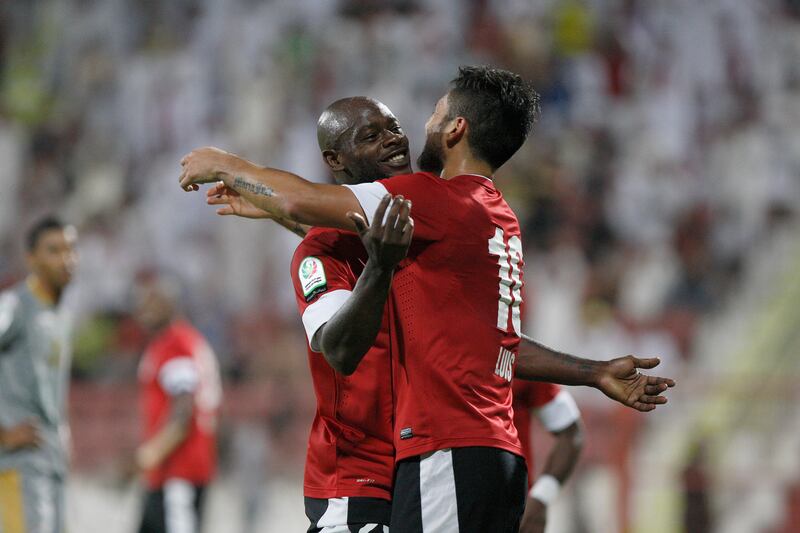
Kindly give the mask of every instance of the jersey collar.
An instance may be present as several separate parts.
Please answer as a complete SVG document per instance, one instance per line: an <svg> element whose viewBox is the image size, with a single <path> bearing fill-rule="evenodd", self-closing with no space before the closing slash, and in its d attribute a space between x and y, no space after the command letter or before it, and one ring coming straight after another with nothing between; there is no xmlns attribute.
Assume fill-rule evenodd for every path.
<svg viewBox="0 0 800 533"><path fill-rule="evenodd" d="M26 283L28 288L31 293L39 303L46 307L55 307L56 303L55 299L41 286L41 282L34 276L32 275L27 277Z"/></svg>

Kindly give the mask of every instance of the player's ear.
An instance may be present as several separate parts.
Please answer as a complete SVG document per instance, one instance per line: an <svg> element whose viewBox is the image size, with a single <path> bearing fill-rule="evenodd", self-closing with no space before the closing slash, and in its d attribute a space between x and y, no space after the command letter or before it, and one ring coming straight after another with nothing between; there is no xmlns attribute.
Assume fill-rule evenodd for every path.
<svg viewBox="0 0 800 533"><path fill-rule="evenodd" d="M451 120L444 129L446 135L445 139L448 147L452 147L463 139L468 129L468 124L465 118L459 116Z"/></svg>
<svg viewBox="0 0 800 533"><path fill-rule="evenodd" d="M322 154L326 164L330 167L332 171L337 172L344 170L345 166L342 162L340 158L339 153L334 150L323 150Z"/></svg>

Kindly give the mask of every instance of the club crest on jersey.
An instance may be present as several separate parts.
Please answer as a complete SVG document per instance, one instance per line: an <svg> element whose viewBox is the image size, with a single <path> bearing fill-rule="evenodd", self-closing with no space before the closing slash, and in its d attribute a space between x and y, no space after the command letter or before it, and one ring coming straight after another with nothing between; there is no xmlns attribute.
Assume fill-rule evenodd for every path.
<svg viewBox="0 0 800 533"><path fill-rule="evenodd" d="M314 256L309 256L302 261L299 268L298 274L304 297L308 301L321 292L327 290L327 281L322 261Z"/></svg>

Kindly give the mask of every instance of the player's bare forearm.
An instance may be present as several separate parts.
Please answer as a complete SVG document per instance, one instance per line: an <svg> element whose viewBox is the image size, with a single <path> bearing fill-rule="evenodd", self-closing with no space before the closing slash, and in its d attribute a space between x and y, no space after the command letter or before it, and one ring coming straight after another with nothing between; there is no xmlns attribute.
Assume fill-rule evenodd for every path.
<svg viewBox="0 0 800 533"><path fill-rule="evenodd" d="M257 165L236 155L213 148L202 148L193 151L181 160L183 170L179 179L184 190L196 190L200 184L221 181L257 208L267 212L275 218L282 218L308 225L353 230L354 226L347 213L351 211L362 213L360 205L352 192L344 186L313 183L293 173Z"/></svg>
<svg viewBox="0 0 800 533"><path fill-rule="evenodd" d="M562 486L569 477L578 461L582 450L584 438L581 420L576 420L575 422L563 430L553 434L556 441L548 457L544 468L541 474L549 474L556 478Z"/></svg>
<svg viewBox="0 0 800 533"><path fill-rule="evenodd" d="M188 435L190 427L193 405L193 398L191 394L181 394L173 399L173 404L168 421L158 432L139 447L136 453L136 462L140 469L148 470L158 467L168 457L184 442Z"/></svg>
<svg viewBox="0 0 800 533"><path fill-rule="evenodd" d="M606 361L598 361L580 358L553 350L522 335L515 374L519 378L530 380L538 380L569 385L585 385L597 388L610 398L636 410L646 412L654 410L657 405L667 403L667 398L660 394L676 384L673 379L642 374L638 369L652 369L660 364L659 358L647 358L641 359L630 355Z"/></svg>
<svg viewBox="0 0 800 533"><path fill-rule="evenodd" d="M350 375L355 371L366 353L374 343L381 326L385 304L389 293L393 269L387 270L368 261L362 274L358 280L350 297L331 319L320 330L320 346L326 359L335 370L345 375Z"/></svg>
<svg viewBox="0 0 800 533"><path fill-rule="evenodd" d="M285 218L276 218L275 220L278 224L295 234L301 238L304 238L312 226L302 224Z"/></svg>
<svg viewBox="0 0 800 533"><path fill-rule="evenodd" d="M379 330L395 267L406 256L412 238L414 225L410 213L412 204L401 196L393 197L386 195L380 202L368 227L365 219L361 214L353 212L348 213L367 251L369 259L350 297L323 329L320 345L329 363L339 372L348 375L354 372L363 357L374 342Z"/></svg>
<svg viewBox="0 0 800 533"><path fill-rule="evenodd" d="M568 385L596 386L602 368L603 362L585 359L554 350L522 334L516 365L515 376L521 379L543 381Z"/></svg>
<svg viewBox="0 0 800 533"><path fill-rule="evenodd" d="M7 427L0 427L0 453L4 450L14 451L15 450L28 447L38 447L41 442L41 438L36 420L30 419L22 422L16 425Z"/></svg>

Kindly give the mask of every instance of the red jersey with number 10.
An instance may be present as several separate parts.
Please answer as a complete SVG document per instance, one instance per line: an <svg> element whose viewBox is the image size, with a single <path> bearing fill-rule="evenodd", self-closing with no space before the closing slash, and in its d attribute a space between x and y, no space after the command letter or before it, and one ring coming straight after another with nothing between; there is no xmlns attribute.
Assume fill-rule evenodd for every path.
<svg viewBox="0 0 800 533"><path fill-rule="evenodd" d="M512 422L511 385L521 329L523 259L519 225L515 215L488 177L462 174L447 181L427 173L415 173L351 187L370 220L383 194L402 195L413 202L411 215L415 222L414 239L407 258L400 263L393 279L391 314L396 411L394 434L397 460L445 448L475 446L500 448L521 455L520 439Z"/></svg>

